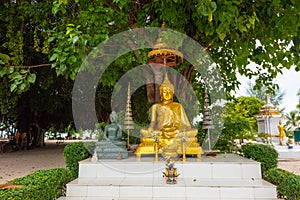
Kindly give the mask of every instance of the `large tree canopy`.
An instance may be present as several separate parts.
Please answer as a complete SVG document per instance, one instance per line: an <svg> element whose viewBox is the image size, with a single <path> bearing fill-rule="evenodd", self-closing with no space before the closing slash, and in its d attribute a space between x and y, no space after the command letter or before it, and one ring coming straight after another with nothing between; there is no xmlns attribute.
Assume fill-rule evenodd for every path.
<svg viewBox="0 0 300 200"><path fill-rule="evenodd" d="M299 28L300 20L300 7L296 0L271 1L265 0L249 2L245 0L225 1L213 1L209 0L195 1L172 0L158 1L133 1L129 0L113 1L96 0L92 1L80 0L38 1L18 0L16 1L7 1L1 5L1 64L6 67L1 67L1 75L7 74L13 80L11 90L25 90L29 84L34 81L34 75L22 71L16 66L46 64L51 64L56 69L56 73L74 79L82 61L91 49L113 34L133 28L146 26L159 27L164 20L167 27L184 33L191 37L205 47L214 60L218 63L223 74L223 78L228 90L235 89L238 84L236 77L236 72L251 77L255 75L259 77L258 82L268 84L280 72L283 67L290 68L293 63L298 71L300 44ZM146 62L145 58L139 57L132 53L132 58L126 57L115 66L122 69L125 65L133 68L132 64ZM258 69L251 69L246 67L250 61L260 64ZM37 54L44 54L49 56L37 59ZM107 79L107 85L115 82ZM114 73L119 69L114 68Z"/></svg>
<svg viewBox="0 0 300 200"><path fill-rule="evenodd" d="M9 109L10 104L17 100L21 94L41 84L37 79L40 74L44 75L43 79L54 79L51 73L46 74L41 72L51 67L58 76L63 76L67 79L74 80L82 62L93 48L109 37L120 32L138 27L158 27L165 21L166 27L186 34L203 46L217 64L222 74L223 81L228 92L237 88L239 84L236 74L239 73L248 77L258 76L257 84L268 86L283 68L289 68L294 64L299 71L300 38L299 34L300 16L300 5L297 0L261 0L257 1L239 0L228 1L220 0L153 0L136 1L128 0L116 0L112 1L102 0L4 0L0 7L0 67L1 87L6 88L0 92L2 97L11 90L17 98L12 98L12 101L1 101L1 113L8 111L2 111L3 107ZM123 73L139 64L146 64L147 49L142 49L128 54L116 60L108 70L106 78L101 80L103 87L112 87ZM185 64L177 68L191 81L197 81L196 77L188 73L193 66ZM254 69L246 66L251 62L256 63L258 67ZM40 70L33 70L38 66ZM69 92L66 96L70 96Z"/></svg>

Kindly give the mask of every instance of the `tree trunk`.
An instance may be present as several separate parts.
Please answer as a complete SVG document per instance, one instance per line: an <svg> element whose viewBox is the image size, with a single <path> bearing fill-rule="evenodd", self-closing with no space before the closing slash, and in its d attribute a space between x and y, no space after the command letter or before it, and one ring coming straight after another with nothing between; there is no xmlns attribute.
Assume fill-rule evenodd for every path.
<svg viewBox="0 0 300 200"><path fill-rule="evenodd" d="M149 102L152 103L160 103L161 101L159 87L161 84L163 80L163 74L162 69L164 68L152 65L148 65L148 67L145 71L144 69L144 74L146 78L146 83L147 97Z"/></svg>
<svg viewBox="0 0 300 200"><path fill-rule="evenodd" d="M147 97L149 102L153 103L157 103L161 102L159 88L161 84L164 80L164 73L166 72L161 71L165 68L154 66L156 65L147 65L149 66L144 72L144 74L147 80L146 91L147 89ZM181 89L181 97L182 97L187 100L192 98L186 95L189 94L183 91L188 87L189 82L190 84L191 82L191 74L194 69L195 68L191 65L186 69L181 72L181 74L168 74L169 79L174 86L174 88ZM184 81L181 76L185 77L187 81Z"/></svg>

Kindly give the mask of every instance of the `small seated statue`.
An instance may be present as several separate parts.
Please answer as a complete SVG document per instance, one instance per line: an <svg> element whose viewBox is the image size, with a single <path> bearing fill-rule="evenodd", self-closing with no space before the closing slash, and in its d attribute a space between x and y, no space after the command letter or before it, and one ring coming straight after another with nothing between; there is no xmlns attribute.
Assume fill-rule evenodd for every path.
<svg viewBox="0 0 300 200"><path fill-rule="evenodd" d="M98 159L116 159L121 156L123 158L128 158L128 153L126 149L126 142L119 139L122 137L122 132L121 125L117 123L117 114L114 110L110 115L110 124L109 124L105 126L103 140L96 142L96 146L95 151L97 154Z"/></svg>
<svg viewBox="0 0 300 200"><path fill-rule="evenodd" d="M169 80L167 74L166 74L164 82L160 85L160 94L162 102L152 105L150 116L151 116L151 122L148 128L144 129L141 129L141 143L135 152L138 158L143 154L151 154L155 153L153 149L155 142L159 141L160 149L160 153L164 154L168 156L180 154L195 154L199 158L201 155L201 148L198 143L196 138L198 131L192 128L189 121L184 109L182 105L174 101L173 103L174 87ZM182 147L184 141L185 148Z"/></svg>
<svg viewBox="0 0 300 200"><path fill-rule="evenodd" d="M104 131L104 137L103 135L104 140L114 142L112 143L117 143L121 142L122 143L122 141L120 141L120 139L122 136L122 132L121 125L117 123L117 113L115 111L112 111L111 115L110 113L110 124L106 125Z"/></svg>

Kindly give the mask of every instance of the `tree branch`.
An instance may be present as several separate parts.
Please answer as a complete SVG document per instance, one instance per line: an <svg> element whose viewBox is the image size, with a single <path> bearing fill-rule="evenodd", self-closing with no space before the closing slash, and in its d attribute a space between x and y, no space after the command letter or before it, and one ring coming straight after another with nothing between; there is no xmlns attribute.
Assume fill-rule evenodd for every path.
<svg viewBox="0 0 300 200"><path fill-rule="evenodd" d="M33 68L42 67L49 66L53 65L50 63L48 64L42 64L38 65L24 66L9 66L12 68L19 68L26 69L29 68L27 69Z"/></svg>

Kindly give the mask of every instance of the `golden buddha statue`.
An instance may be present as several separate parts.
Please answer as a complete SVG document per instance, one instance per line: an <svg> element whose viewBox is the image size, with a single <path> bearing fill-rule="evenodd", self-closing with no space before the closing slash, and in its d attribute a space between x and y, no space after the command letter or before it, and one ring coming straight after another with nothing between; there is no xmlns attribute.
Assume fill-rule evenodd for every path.
<svg viewBox="0 0 300 200"><path fill-rule="evenodd" d="M280 119L278 127L279 135L279 145L283 145L284 136L285 138L286 136L285 132L285 128L282 124L282 121Z"/></svg>
<svg viewBox="0 0 300 200"><path fill-rule="evenodd" d="M192 129L189 121L184 109L182 105L174 101L173 103L174 87L169 80L167 74L166 74L164 82L161 84L160 89L161 103L154 104L151 109L151 122L148 128L144 129L141 129L141 142L135 153L139 159L142 154L150 154L161 153L165 156L174 156L179 154L183 154L183 161L185 161L185 154L195 154L199 159L201 156L201 148L198 143L196 137L198 132L197 129Z"/></svg>

